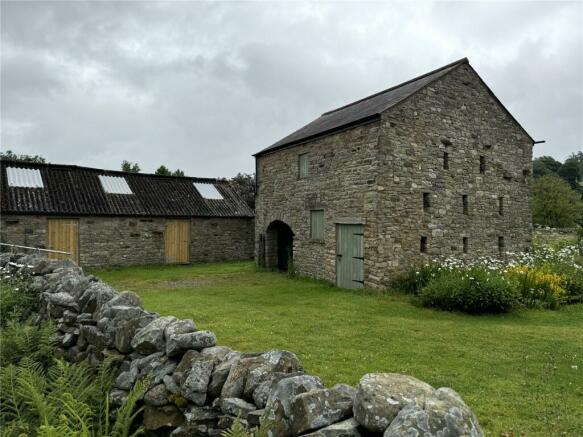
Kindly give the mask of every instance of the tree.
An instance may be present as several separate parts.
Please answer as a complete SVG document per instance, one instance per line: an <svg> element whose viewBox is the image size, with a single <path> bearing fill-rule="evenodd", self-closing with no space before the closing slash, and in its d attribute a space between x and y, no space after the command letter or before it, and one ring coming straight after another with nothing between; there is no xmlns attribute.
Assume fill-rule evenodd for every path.
<svg viewBox="0 0 583 437"><path fill-rule="evenodd" d="M560 162L549 156L544 156L533 159L533 176L536 178L541 177L545 175L552 174L557 174L562 165Z"/></svg>
<svg viewBox="0 0 583 437"><path fill-rule="evenodd" d="M177 169L173 172L168 169L165 165L161 165L155 172L156 175L169 176L177 176L184 177L185 175L183 171L179 169Z"/></svg>
<svg viewBox="0 0 583 437"><path fill-rule="evenodd" d="M161 165L155 172L156 175L169 176L171 175L171 173L169 169L164 165Z"/></svg>
<svg viewBox="0 0 583 437"><path fill-rule="evenodd" d="M579 188L583 180L583 152L579 152L578 154L573 154L568 158L565 161L561 167L558 171L558 175L564 179L570 184L572 188L577 189Z"/></svg>
<svg viewBox="0 0 583 437"><path fill-rule="evenodd" d="M124 160L121 165L121 170L128 173L139 173L141 169L140 168L139 164L136 162L130 162L126 160Z"/></svg>
<svg viewBox="0 0 583 437"><path fill-rule="evenodd" d="M17 154L10 150L5 151L7 152L0 152L0 160L7 160L23 162L36 163L46 163L45 158L39 155L35 155Z"/></svg>
<svg viewBox="0 0 583 437"><path fill-rule="evenodd" d="M229 180L230 184L249 206L252 210L255 208L255 174L238 173L235 177Z"/></svg>
<svg viewBox="0 0 583 437"><path fill-rule="evenodd" d="M533 219L536 224L559 228L565 228L575 226L577 222L583 218L583 203L579 194L572 189L566 181L555 175L547 175L541 177L534 182L533 191Z"/></svg>

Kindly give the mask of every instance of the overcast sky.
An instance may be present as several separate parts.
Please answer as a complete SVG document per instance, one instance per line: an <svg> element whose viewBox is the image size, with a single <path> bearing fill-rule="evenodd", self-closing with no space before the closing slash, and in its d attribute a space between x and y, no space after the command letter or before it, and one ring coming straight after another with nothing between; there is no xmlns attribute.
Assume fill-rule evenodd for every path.
<svg viewBox="0 0 583 437"><path fill-rule="evenodd" d="M549 154L561 160L583 147L583 2L403 2L369 3L163 2L1 2L1 148L45 156L49 161L116 169L123 159L139 162L143 171L152 172L161 164L182 169L192 176L229 176L254 170L252 154L271 144L327 111L465 56L511 112L534 138L548 143L535 146L535 155Z"/></svg>

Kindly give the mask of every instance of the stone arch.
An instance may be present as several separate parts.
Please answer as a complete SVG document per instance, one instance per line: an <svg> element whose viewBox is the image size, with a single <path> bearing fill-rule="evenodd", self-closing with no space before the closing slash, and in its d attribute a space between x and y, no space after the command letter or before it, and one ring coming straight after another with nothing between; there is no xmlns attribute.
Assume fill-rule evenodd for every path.
<svg viewBox="0 0 583 437"><path fill-rule="evenodd" d="M279 220L275 220L268 225L265 236L265 266L269 268L276 268L281 271L288 271L289 266L293 258L293 242L294 234L290 226L284 222Z"/></svg>

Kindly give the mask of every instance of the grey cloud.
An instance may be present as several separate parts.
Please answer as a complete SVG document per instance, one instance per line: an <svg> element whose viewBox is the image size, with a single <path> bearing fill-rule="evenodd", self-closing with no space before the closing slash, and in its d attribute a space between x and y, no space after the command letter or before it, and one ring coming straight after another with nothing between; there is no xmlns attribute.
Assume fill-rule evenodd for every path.
<svg viewBox="0 0 583 437"><path fill-rule="evenodd" d="M333 3L71 2L2 2L2 128L1 143L22 153L41 153L51 161L116 168L122 159L138 160L148 172L163 163L199 176L229 176L241 171L253 171L252 154L286 135L323 112L388 87L466 55L511 112L534 137L549 141L535 150L561 159L582 147L583 94L582 4L577 2L440 3Z"/></svg>

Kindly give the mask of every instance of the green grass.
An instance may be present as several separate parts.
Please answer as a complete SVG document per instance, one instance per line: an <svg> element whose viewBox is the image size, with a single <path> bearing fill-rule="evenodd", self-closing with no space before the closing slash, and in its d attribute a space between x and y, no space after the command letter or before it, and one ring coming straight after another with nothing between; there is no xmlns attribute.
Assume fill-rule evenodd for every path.
<svg viewBox="0 0 583 437"><path fill-rule="evenodd" d="M93 272L120 290L132 290L141 296L147 309L194 320L198 328L214 330L220 343L241 351L262 351L274 348L286 349L297 353L309 373L321 376L327 385L342 382L356 384L362 375L369 372L396 372L410 374L437 387L448 386L459 392L477 415L486 433L497 436L505 432L518 436L522 431L526 436L583 435L583 304L565 307L558 311L529 310L494 316L471 316L425 309L412 304L409 297L398 294L379 294L342 290L320 281L304 279L291 279L282 274L257 270L250 262L183 266L153 266Z"/></svg>

